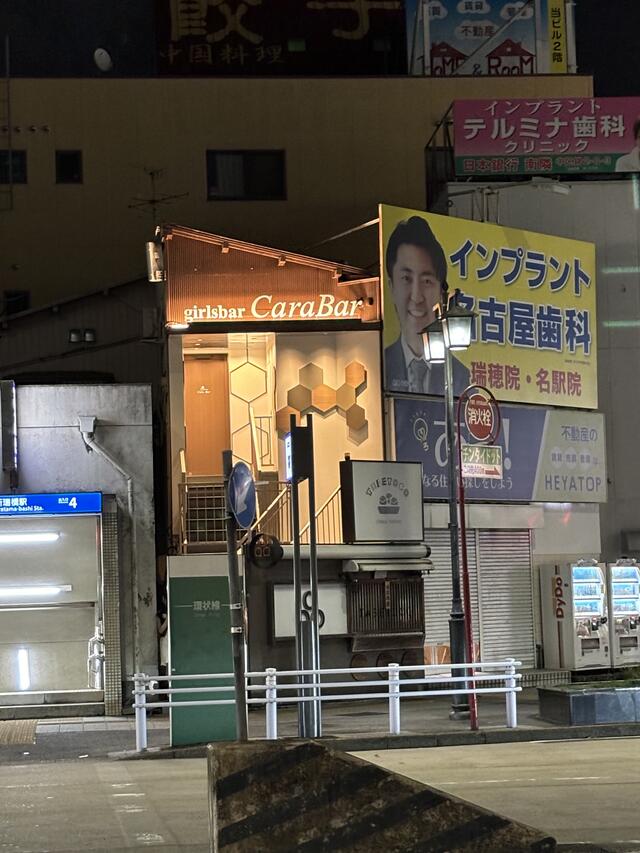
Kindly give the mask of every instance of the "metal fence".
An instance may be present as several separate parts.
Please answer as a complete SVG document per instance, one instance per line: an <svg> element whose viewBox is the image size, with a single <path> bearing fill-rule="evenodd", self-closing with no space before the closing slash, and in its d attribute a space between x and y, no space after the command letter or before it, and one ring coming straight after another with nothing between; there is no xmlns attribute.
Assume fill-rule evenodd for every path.
<svg viewBox="0 0 640 853"><path fill-rule="evenodd" d="M354 688L354 681L322 679L331 676L352 676L353 670L345 668L331 669L278 671L274 668L246 673L247 705L265 707L265 735L267 739L278 739L278 706L314 702L353 701L383 699L388 701L389 732L393 735L401 734L401 701L426 697L467 694L503 694L505 698L506 727L517 728L516 694L522 690L519 682L523 676L516 670L522 663L513 659L498 662L479 662L472 664L450 664L419 667L415 665L403 666L393 663L387 666L358 669L358 673L375 674L376 680L358 681L357 688L371 687L377 688L370 692L346 693L345 688ZM136 751L147 749L147 711L157 708L184 708L235 704L233 684L208 686L174 686L197 680L233 681L233 673L162 676L150 676L140 672L134 676L134 695ZM172 698L186 694L213 694L221 698L181 699ZM424 669L424 676L400 679L403 672L411 674ZM168 696L167 700L157 701L157 696ZM382 674L386 675L386 683L381 682Z"/></svg>

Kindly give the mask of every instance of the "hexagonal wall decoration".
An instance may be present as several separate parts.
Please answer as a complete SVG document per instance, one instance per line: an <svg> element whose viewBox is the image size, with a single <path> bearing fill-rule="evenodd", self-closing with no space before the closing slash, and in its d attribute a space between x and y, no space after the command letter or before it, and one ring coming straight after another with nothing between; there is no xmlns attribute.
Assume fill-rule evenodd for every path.
<svg viewBox="0 0 640 853"><path fill-rule="evenodd" d="M287 394L287 404L300 412L302 412L311 406L311 389L300 384L298 384L289 390Z"/></svg>
<svg viewBox="0 0 640 853"><path fill-rule="evenodd" d="M338 407L342 412L346 412L348 408L356 403L356 389L351 385L345 383L339 387L336 393L336 403Z"/></svg>
<svg viewBox="0 0 640 853"><path fill-rule="evenodd" d="M322 384L323 382L323 369L312 363L308 363L299 370L299 382L307 388L312 389Z"/></svg>
<svg viewBox="0 0 640 853"><path fill-rule="evenodd" d="M316 409L321 413L327 413L336 406L336 391L332 388L323 384L313 388L311 393L312 407Z"/></svg>
<svg viewBox="0 0 640 853"><path fill-rule="evenodd" d="M348 409L346 413L346 421L350 429L355 430L362 429L366 423L366 414L364 409L360 405L355 404Z"/></svg>
<svg viewBox="0 0 640 853"><path fill-rule="evenodd" d="M232 434L231 439L232 448L234 457L245 462L250 465L252 456L251 435L250 425L246 424L238 429Z"/></svg>
<svg viewBox="0 0 640 853"><path fill-rule="evenodd" d="M292 414L296 416L296 424L299 425L300 421L299 412L289 406L286 406L276 411L276 429L280 437L284 437L290 430L290 417Z"/></svg>
<svg viewBox="0 0 640 853"><path fill-rule="evenodd" d="M365 367L359 362L353 360L345 369L345 379L347 384L351 385L354 389L359 389L366 383L367 375Z"/></svg>
<svg viewBox="0 0 640 853"><path fill-rule="evenodd" d="M250 362L246 362L230 372L230 390L233 395L247 402L251 402L266 393L267 387L267 379L265 371Z"/></svg>

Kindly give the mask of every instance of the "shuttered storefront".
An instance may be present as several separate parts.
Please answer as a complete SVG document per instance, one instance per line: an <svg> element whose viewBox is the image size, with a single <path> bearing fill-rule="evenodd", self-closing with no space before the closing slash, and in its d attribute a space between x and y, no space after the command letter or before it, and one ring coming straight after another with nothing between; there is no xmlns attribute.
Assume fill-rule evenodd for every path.
<svg viewBox="0 0 640 853"><path fill-rule="evenodd" d="M478 531L479 547L479 589L481 620L480 625L480 637L483 660L503 660L508 657L513 657L522 662L523 668L533 668L535 664L535 647L533 623L533 605L530 536L529 530Z"/></svg>
<svg viewBox="0 0 640 853"><path fill-rule="evenodd" d="M503 660L507 657L514 657L522 662L524 668L533 668L535 660L530 539L529 530L511 530L477 531L467 531L467 542L474 638L476 646L480 643L480 655L483 660ZM449 616L451 601L451 562L448 530L427 530L426 540L431 549L432 571L424 576L426 646L440 648L438 660L443 661L441 647L449 644Z"/></svg>
<svg viewBox="0 0 640 853"><path fill-rule="evenodd" d="M426 535L426 542L430 546L433 569L428 573L424 572L425 620L425 637L427 646L449 646L449 618L452 594L450 546L449 530L427 530ZM467 531L467 546L474 632L474 639L477 644L478 606L477 566L476 553L476 538L475 531ZM438 661L444 662L439 656Z"/></svg>

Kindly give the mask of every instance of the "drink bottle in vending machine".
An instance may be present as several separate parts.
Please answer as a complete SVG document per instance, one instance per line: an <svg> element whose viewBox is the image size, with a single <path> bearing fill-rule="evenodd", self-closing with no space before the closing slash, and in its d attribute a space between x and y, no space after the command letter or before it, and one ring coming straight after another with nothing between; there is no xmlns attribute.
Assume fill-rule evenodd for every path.
<svg viewBox="0 0 640 853"><path fill-rule="evenodd" d="M546 668L572 670L606 668L610 667L609 626L607 599L606 566L594 560L580 560L575 563L541 566L540 573L544 655Z"/></svg>
<svg viewBox="0 0 640 853"><path fill-rule="evenodd" d="M616 563L608 565L611 660L613 668L640 664L640 568L635 560L621 558Z"/></svg>

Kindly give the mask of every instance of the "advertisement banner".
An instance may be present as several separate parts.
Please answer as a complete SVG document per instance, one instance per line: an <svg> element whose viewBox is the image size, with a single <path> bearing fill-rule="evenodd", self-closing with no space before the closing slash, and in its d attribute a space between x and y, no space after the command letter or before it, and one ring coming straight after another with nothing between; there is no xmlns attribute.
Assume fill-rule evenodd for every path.
<svg viewBox="0 0 640 853"><path fill-rule="evenodd" d="M221 76L264 75L269 77L292 75L398 75L405 72L406 64L404 33L405 23L402 0L384 0L380 3L366 0L251 0L228 2L216 0L156 0L155 13L159 73L167 75L210 75Z"/></svg>
<svg viewBox="0 0 640 853"><path fill-rule="evenodd" d="M593 244L484 223L382 205L380 209L381 270L384 280L383 293L385 390L389 393L441 395L444 391L444 365L424 362L421 331L435 319L434 306L440 302L442 282L447 281L450 294L460 288L460 304L476 313L472 329L472 343L468 350L453 353L454 394L458 395L471 383L489 388L499 400L594 409L597 405L595 250Z"/></svg>
<svg viewBox="0 0 640 853"><path fill-rule="evenodd" d="M607 499L604 417L601 413L507 405L501 407L502 427L496 443L502 450L503 478L465 478L466 497L471 500L508 502L515 501L572 502L604 503ZM397 460L422 462L424 500L449 499L445 434L445 416L443 400L398 398L394 402L395 446ZM468 430L462 424L462 441L469 441Z"/></svg>
<svg viewBox="0 0 640 853"><path fill-rule="evenodd" d="M454 102L454 148L456 175L551 174L635 172L640 170L639 136L640 132L640 98L564 98L550 99L532 98L507 100L464 100Z"/></svg>
<svg viewBox="0 0 640 853"><path fill-rule="evenodd" d="M548 8L548 30L550 45L550 69L551 73L557 73L566 74L568 69L567 55L566 22L566 12L564 2L550 2Z"/></svg>
<svg viewBox="0 0 640 853"><path fill-rule="evenodd" d="M567 72L567 39L564 0L433 0L424 4L421 0L406 0L407 32L407 49L410 73L425 73L434 76L466 75L483 76L509 76ZM424 20L425 10L429 20Z"/></svg>

